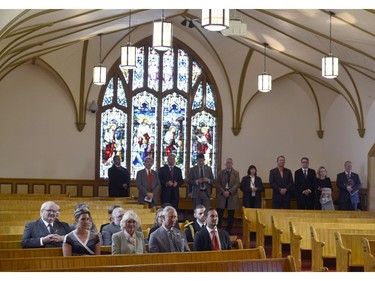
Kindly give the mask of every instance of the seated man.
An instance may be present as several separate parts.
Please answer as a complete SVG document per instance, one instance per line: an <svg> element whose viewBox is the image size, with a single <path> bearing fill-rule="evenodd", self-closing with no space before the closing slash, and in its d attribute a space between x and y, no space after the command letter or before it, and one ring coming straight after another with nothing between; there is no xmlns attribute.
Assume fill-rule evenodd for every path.
<svg viewBox="0 0 375 281"><path fill-rule="evenodd" d="M175 208L171 206L168 206L163 209L162 213L163 219L162 225L153 232L150 237L149 244L149 253L174 252L179 252L190 251L186 239L185 235L182 231L175 228L174 226L177 221L177 212Z"/></svg>
<svg viewBox="0 0 375 281"><path fill-rule="evenodd" d="M39 248L62 247L62 243L64 238L66 234L70 233L70 228L68 224L60 221L56 219L56 215L59 211L59 206L55 203L51 201L48 201L43 203L40 210L40 214L41 218L35 221L29 222L25 225L25 227L22 239L22 248Z"/></svg>
<svg viewBox="0 0 375 281"><path fill-rule="evenodd" d="M185 225L185 234L188 242L193 242L194 240L194 234L201 230L204 226L206 220L205 213L206 209L204 205L198 204L194 210L194 214L195 220Z"/></svg>
<svg viewBox="0 0 375 281"><path fill-rule="evenodd" d="M206 226L201 231L197 232L194 238L193 251L201 251L222 250L231 250L231 244L228 232L224 230L217 228L218 220L218 214L215 209L211 208L208 212L206 222Z"/></svg>
<svg viewBox="0 0 375 281"><path fill-rule="evenodd" d="M109 224L103 227L102 232L103 241L103 245L106 246L112 245L112 235L122 230L121 229L120 223L125 213L124 209L120 207L114 209L112 213L113 219L113 221Z"/></svg>
<svg viewBox="0 0 375 281"><path fill-rule="evenodd" d="M100 229L100 233L102 233L103 227L104 227L110 224L113 220L113 218L112 213L114 209L120 207L119 205L112 205L108 208L109 222L101 225Z"/></svg>

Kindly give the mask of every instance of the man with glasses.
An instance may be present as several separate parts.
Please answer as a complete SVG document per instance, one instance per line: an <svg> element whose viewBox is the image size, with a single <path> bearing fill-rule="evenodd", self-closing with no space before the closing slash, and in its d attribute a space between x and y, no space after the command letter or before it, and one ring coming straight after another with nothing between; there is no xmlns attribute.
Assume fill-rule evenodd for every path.
<svg viewBox="0 0 375 281"><path fill-rule="evenodd" d="M22 239L22 248L41 248L62 247L62 243L65 235L70 233L70 228L68 224L64 222L57 220L57 214L60 212L59 207L54 201L48 201L43 203L40 210L40 214L41 218L35 221L29 222L25 225L25 227Z"/></svg>
<svg viewBox="0 0 375 281"><path fill-rule="evenodd" d="M295 171L294 179L295 181L295 192L297 203L297 208L304 210L314 210L314 204L316 189L316 173L314 169L309 168L309 160L306 156L301 159L301 168Z"/></svg>
<svg viewBox="0 0 375 281"><path fill-rule="evenodd" d="M120 207L114 209L112 213L113 221L109 224L103 227L102 232L103 241L103 245L106 246L112 245L112 235L122 230L121 229L120 223L125 213L124 209Z"/></svg>

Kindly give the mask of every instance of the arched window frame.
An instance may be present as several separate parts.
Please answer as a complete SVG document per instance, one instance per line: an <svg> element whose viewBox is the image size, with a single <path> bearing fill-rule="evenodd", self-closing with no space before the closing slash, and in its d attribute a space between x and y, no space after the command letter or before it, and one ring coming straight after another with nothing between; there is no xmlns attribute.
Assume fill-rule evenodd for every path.
<svg viewBox="0 0 375 281"><path fill-rule="evenodd" d="M192 61L195 61L203 71L193 86L192 83L192 76L189 77L188 90L187 95L178 89L175 82L173 90L162 91L162 83L160 80L159 91L156 91L147 87L147 83L145 80L143 87L139 88L134 91L132 89L131 83L127 83L123 74L119 67L120 63L120 57L109 70L107 76L107 83L101 87L98 100L99 109L97 113L96 122L96 166L95 175L96 179L104 179L100 174L100 154L102 153L101 144L101 114L107 110L114 107L113 103L102 107L104 96L108 85L113 77L114 88L114 101L117 97L117 84L120 79L126 94L127 108L117 104L114 106L127 114L127 119L126 138L127 148L125 157L125 163L121 163L130 171L131 163L131 142L132 134L131 130L132 124L132 101L133 94L137 94L143 91L154 94L158 99L159 103L158 110L158 115L160 118L161 108L161 102L162 98L171 93L175 92L184 95L187 99L188 104L187 109L187 118L185 122L186 130L187 151L186 153L185 172L184 176L186 179L192 166L190 161L192 153L191 148L191 117L198 113L204 111L212 115L216 118L216 133L214 141L216 149L214 161L211 165L215 174L219 170L221 161L222 125L222 108L219 90L213 77L207 66L204 62L195 52L182 42L174 37L174 50L183 49L189 54L189 72L192 73ZM195 96L191 94L196 92L198 87L201 82L205 88L208 83L214 94L216 110L212 110L206 107L206 94L203 95L203 106L196 109L192 109L192 104ZM158 170L162 165L160 151L161 150L162 130L158 129L158 152L155 156L153 169ZM152 46L152 38L148 37L136 44L137 47L144 46ZM133 71L129 71L128 81L133 80ZM177 67L174 67L174 78L176 82ZM159 74L162 67L162 61L160 61L159 68ZM158 122L158 128L161 128L161 119ZM132 180L136 176L132 174Z"/></svg>

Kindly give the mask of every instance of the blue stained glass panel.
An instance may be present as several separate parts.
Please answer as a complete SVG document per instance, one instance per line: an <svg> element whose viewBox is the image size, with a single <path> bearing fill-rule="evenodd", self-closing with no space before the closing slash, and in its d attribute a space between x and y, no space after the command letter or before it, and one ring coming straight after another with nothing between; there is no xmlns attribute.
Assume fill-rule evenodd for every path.
<svg viewBox="0 0 375 281"><path fill-rule="evenodd" d="M192 64L192 86L193 88L197 80L202 73L202 69L200 67L197 63L198 62L193 61Z"/></svg>
<svg viewBox="0 0 375 281"><path fill-rule="evenodd" d="M113 100L114 91L113 90L114 85L113 84L113 77L108 84L103 98L102 106L104 106L112 104Z"/></svg>
<svg viewBox="0 0 375 281"><path fill-rule="evenodd" d="M206 104L207 108L211 109L212 110L216 110L214 95L212 90L209 84L207 82L206 87Z"/></svg>
<svg viewBox="0 0 375 281"><path fill-rule="evenodd" d="M112 160L115 155L119 155L121 158L121 165L125 167L127 146L126 147L127 124L128 123L127 114L115 107L114 107L101 113L101 129L100 146L101 150L100 157L100 178L108 178L108 170L112 165Z"/></svg>
<svg viewBox="0 0 375 281"><path fill-rule="evenodd" d="M148 67L148 78L147 83L148 81L148 87L157 91L159 90L159 63L160 57L158 53L152 48L149 48Z"/></svg>
<svg viewBox="0 0 375 281"><path fill-rule="evenodd" d="M146 47L139 47L141 48L137 48L137 54L136 69L133 70L133 82L132 89L135 90L135 89L143 87L144 81L144 58L145 60L144 52L144 48Z"/></svg>
<svg viewBox="0 0 375 281"><path fill-rule="evenodd" d="M202 107L203 103L203 94L202 81L199 85L195 94L193 102L192 107L193 110Z"/></svg>
<svg viewBox="0 0 375 281"><path fill-rule="evenodd" d="M216 138L217 124L216 117L205 111L201 111L192 116L191 121L191 135L190 162L190 166L196 165L197 161L197 155L201 153L205 155L205 163L212 167L213 171L217 170L216 169L216 142L214 141Z"/></svg>
<svg viewBox="0 0 375 281"><path fill-rule="evenodd" d="M188 92L189 69L189 58L188 53L181 49L178 49L177 68L178 75L177 84L178 89L179 89L185 92Z"/></svg>
<svg viewBox="0 0 375 281"><path fill-rule="evenodd" d="M117 103L120 105L127 107L126 95L123 87L121 79L118 79L117 90Z"/></svg>
<svg viewBox="0 0 375 281"><path fill-rule="evenodd" d="M169 50L163 53L163 74L162 87L162 91L165 91L173 88L174 79L173 75L174 71L174 54L173 49L169 49Z"/></svg>
<svg viewBox="0 0 375 281"><path fill-rule="evenodd" d="M162 142L161 161L160 165L162 166L167 163L167 157L172 153L176 155L176 165L181 168L184 177L185 174L186 160L186 125L187 99L180 95L173 93L163 98L162 103L162 136L163 140Z"/></svg>
<svg viewBox="0 0 375 281"><path fill-rule="evenodd" d="M138 94L132 98L133 108L132 131L131 161L131 177L135 178L138 171L144 168L143 164L146 157L151 157L155 159L155 156L158 150L158 143L157 134L158 130L157 121L157 111L158 103L157 98L153 95L144 91Z"/></svg>

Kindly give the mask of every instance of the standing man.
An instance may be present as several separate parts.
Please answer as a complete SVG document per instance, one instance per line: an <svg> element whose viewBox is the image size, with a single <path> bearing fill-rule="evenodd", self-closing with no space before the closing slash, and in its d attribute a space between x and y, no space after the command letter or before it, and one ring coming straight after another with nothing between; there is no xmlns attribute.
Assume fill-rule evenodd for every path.
<svg viewBox="0 0 375 281"><path fill-rule="evenodd" d="M301 159L301 168L295 171L294 179L295 181L295 190L297 202L297 208L305 210L305 209L310 210L314 210L314 204L316 189L316 174L315 170L309 168L309 160L306 156Z"/></svg>
<svg viewBox="0 0 375 281"><path fill-rule="evenodd" d="M171 206L167 206L162 210L163 221L162 225L155 230L150 236L149 243L149 253L176 252L181 252L190 251L189 247L187 243L185 234L180 230L174 227L177 221L177 212L175 208Z"/></svg>
<svg viewBox="0 0 375 281"><path fill-rule="evenodd" d="M284 167L285 165L285 156L277 156L277 167L270 170L269 177L269 182L273 190L272 199L272 208L277 209L290 209L290 193L293 187L293 180L292 173L289 169Z"/></svg>
<svg viewBox="0 0 375 281"><path fill-rule="evenodd" d="M157 172L151 169L154 163L153 158L149 157L145 157L144 164L145 168L137 172L136 179L136 183L138 190L138 203L143 204L148 203L150 209L151 208L158 203L158 198L161 185L159 179Z"/></svg>
<svg viewBox="0 0 375 281"><path fill-rule="evenodd" d="M159 169L159 178L161 186L161 195L160 193L161 205L166 203L170 203L178 211L179 197L179 188L184 182L181 169L175 165L175 154L169 154L167 160L169 162Z"/></svg>
<svg viewBox="0 0 375 281"><path fill-rule="evenodd" d="M230 234L234 221L234 215L235 211L238 207L238 194L237 192L240 182L239 172L233 169L233 162L232 158L227 158L225 162L226 168L218 172L217 180L216 197L217 202L218 224L218 228L221 229L222 222L223 218L224 210L226 207L228 215L226 231Z"/></svg>
<svg viewBox="0 0 375 281"><path fill-rule="evenodd" d="M113 163L112 167L108 169L109 185L109 197L129 197L130 195L130 175L127 169L121 166L121 160L120 156L116 155L113 159Z"/></svg>
<svg viewBox="0 0 375 281"><path fill-rule="evenodd" d="M210 207L210 200L212 192L212 185L214 181L213 173L211 167L205 165L205 159L203 154L197 154L197 165L190 169L189 178L189 197L191 197L193 202L193 208L195 209L198 204L203 204L208 210Z"/></svg>
<svg viewBox="0 0 375 281"><path fill-rule="evenodd" d="M206 209L204 205L197 205L195 209L194 208L194 213L193 215L195 219L195 220L185 225L185 234L188 242L193 242L195 234L199 231L204 227L206 221L206 217L205 215Z"/></svg>
<svg viewBox="0 0 375 281"><path fill-rule="evenodd" d="M29 222L25 225L25 227L22 239L22 248L41 248L62 247L63 240L65 236L70 232L70 228L68 224L64 222L57 221L56 215L59 211L59 207L55 202L51 201L47 201L41 205L40 214L40 218L35 221Z"/></svg>
<svg viewBox="0 0 375 281"><path fill-rule="evenodd" d="M193 249L195 251L202 251L223 250L231 250L231 244L229 234L225 231L217 227L218 219L218 212L214 209L209 209L206 221L206 226L201 231L197 232L194 238Z"/></svg>
<svg viewBox="0 0 375 281"><path fill-rule="evenodd" d="M339 210L357 210L359 201L359 190L361 187L361 182L358 174L352 172L352 161L346 161L344 165L345 171L341 173L337 174L336 184L339 190L339 193L337 201Z"/></svg>

